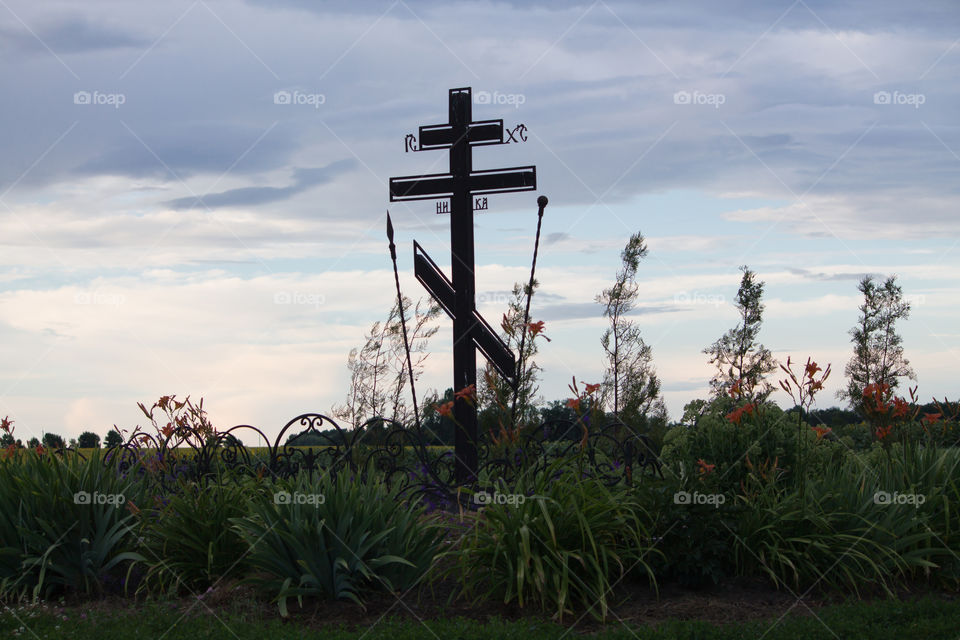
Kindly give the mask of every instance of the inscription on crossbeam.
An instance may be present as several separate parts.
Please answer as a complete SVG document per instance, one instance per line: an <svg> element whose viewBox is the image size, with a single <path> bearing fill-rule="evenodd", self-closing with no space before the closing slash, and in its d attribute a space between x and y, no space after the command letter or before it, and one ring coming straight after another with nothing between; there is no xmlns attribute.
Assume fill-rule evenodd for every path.
<svg viewBox="0 0 960 640"><path fill-rule="evenodd" d="M479 197L474 199L473 208L474 211L484 211L488 210L488 199L485 197ZM436 214L445 214L450 212L449 201L445 200L436 204Z"/></svg>
<svg viewBox="0 0 960 640"><path fill-rule="evenodd" d="M466 139L472 146L519 143L528 141L526 125L521 123L511 128L504 128L502 119L471 123L468 129ZM419 132L420 141L416 134L406 134L404 141L404 153L451 147L449 125L434 125L425 127L420 127ZM504 132L508 138L503 138Z"/></svg>

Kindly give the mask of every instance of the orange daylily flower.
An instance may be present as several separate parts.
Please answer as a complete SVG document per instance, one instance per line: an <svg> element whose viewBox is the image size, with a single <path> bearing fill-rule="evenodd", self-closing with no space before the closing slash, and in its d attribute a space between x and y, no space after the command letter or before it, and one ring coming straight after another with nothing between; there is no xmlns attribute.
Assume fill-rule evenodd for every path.
<svg viewBox="0 0 960 640"><path fill-rule="evenodd" d="M817 363L812 361L808 358L808 362L805 366L805 373L808 378L812 379L818 371L823 369L817 365Z"/></svg>
<svg viewBox="0 0 960 640"><path fill-rule="evenodd" d="M820 426L815 426L811 428L817 433L817 441L821 440L824 436L832 432L832 428Z"/></svg>
<svg viewBox="0 0 960 640"><path fill-rule="evenodd" d="M703 459L698 459L696 464L700 467L699 471L701 475L706 475L713 472L715 468L716 464L710 464L706 463Z"/></svg>
<svg viewBox="0 0 960 640"><path fill-rule="evenodd" d="M580 398L571 398L567 400L567 407L575 411L580 411Z"/></svg>
<svg viewBox="0 0 960 640"><path fill-rule="evenodd" d="M454 401L450 401L438 406L437 409L438 413L442 416L449 417L451 416L454 404Z"/></svg>
<svg viewBox="0 0 960 640"><path fill-rule="evenodd" d="M46 451L43 445L38 445L35 449L38 455L44 455Z"/></svg>
<svg viewBox="0 0 960 640"><path fill-rule="evenodd" d="M130 513L134 515L140 515L140 510L132 500L127 502L127 508Z"/></svg>
<svg viewBox="0 0 960 640"><path fill-rule="evenodd" d="M885 427L878 427L875 432L877 439L882 441L889 435L892 429L892 425L888 425Z"/></svg>
<svg viewBox="0 0 960 640"><path fill-rule="evenodd" d="M6 458L11 458L15 453L17 448L15 444L11 444L6 447Z"/></svg>
<svg viewBox="0 0 960 640"><path fill-rule="evenodd" d="M166 427L161 428L161 432L164 436L168 438L174 433L174 429L171 423L167 423Z"/></svg>
<svg viewBox="0 0 960 640"><path fill-rule="evenodd" d="M475 399L476 393L476 384L472 384L456 392L454 395L455 400L460 399L471 401Z"/></svg>
<svg viewBox="0 0 960 640"><path fill-rule="evenodd" d="M900 418L904 417L908 414L909 410L909 405L902 397L897 397L893 399L894 405L892 414L894 418Z"/></svg>
<svg viewBox="0 0 960 640"><path fill-rule="evenodd" d="M749 403L734 410L725 416L727 420L735 424L739 425L742 419L745 414L749 415L753 413L755 407L755 403Z"/></svg>
<svg viewBox="0 0 960 640"><path fill-rule="evenodd" d="M600 382L596 384L585 384L585 395L593 395L601 386Z"/></svg>
<svg viewBox="0 0 960 640"><path fill-rule="evenodd" d="M528 329L532 336L534 337L543 331L545 326L545 322L541 320L542 321L532 322L528 323Z"/></svg>

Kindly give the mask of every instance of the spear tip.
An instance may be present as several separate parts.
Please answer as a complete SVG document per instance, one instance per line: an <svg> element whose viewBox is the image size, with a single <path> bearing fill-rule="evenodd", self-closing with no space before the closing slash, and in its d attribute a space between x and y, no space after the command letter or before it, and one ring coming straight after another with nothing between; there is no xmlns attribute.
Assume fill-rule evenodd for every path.
<svg viewBox="0 0 960 640"><path fill-rule="evenodd" d="M389 211L387 211L387 237L391 244L393 243L394 239L394 231Z"/></svg>

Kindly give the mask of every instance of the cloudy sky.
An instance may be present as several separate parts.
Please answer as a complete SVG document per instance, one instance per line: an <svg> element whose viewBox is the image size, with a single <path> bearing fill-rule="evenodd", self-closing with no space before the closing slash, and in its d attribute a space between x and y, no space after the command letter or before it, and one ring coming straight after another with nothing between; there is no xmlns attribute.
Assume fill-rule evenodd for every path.
<svg viewBox="0 0 960 640"><path fill-rule="evenodd" d="M449 266L449 220L434 213L434 202L388 203L388 177L446 170L444 152L404 153L404 136L423 125L444 123L448 88L473 87L475 119L503 118L507 126L527 125L527 142L477 149L475 169L536 164L539 191L495 196L476 222L479 310L496 325L505 307L505 292L528 275L539 193L549 197L532 317L545 320L550 342L541 346L542 394L549 399L566 397L569 378L597 382L603 369L600 335L605 325L593 297L613 279L626 238L640 229L649 240L637 320L651 346L673 418L688 400L705 395L711 371L701 350L737 322L732 302L745 263L766 283L763 341L779 358L833 363L830 393L842 385L861 274L896 275L914 309L901 334L923 398L956 396L960 265L958 234L960 8L953 2L706 1L697 3L569 2L343 2L204 0L158 3L0 0L0 415L11 415L22 439L53 430L67 436L143 422L135 405L168 394L203 398L218 429L247 422L274 434L289 419L308 410L326 413L347 394L346 358L372 322L383 318L395 293L383 229L388 206L397 229L404 292L423 294L412 275L411 241L416 238L441 266ZM447 387L451 366L449 325L443 322L421 388Z"/></svg>

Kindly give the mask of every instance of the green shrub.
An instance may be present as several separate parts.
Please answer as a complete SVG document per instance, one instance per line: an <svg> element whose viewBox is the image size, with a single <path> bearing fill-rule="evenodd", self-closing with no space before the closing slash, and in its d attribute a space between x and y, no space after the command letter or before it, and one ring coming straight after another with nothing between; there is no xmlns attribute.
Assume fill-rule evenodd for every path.
<svg viewBox="0 0 960 640"><path fill-rule="evenodd" d="M897 579L920 576L938 567L937 561L951 554L942 541L942 524L937 522L937 515L944 498L940 489L935 484L938 452L914 450L898 463L882 459L876 465L868 464L860 456L852 455L842 464L810 477L804 495L792 487L772 482L757 492L740 496L745 508L741 515L736 556L741 573L747 575L764 574L775 584L800 589L816 585L857 593L866 585L879 586L892 594L891 584ZM902 503L878 496L922 496L922 500ZM932 475L928 481L921 481L925 475Z"/></svg>
<svg viewBox="0 0 960 640"><path fill-rule="evenodd" d="M681 480L669 474L665 480L646 480L634 489L637 500L653 518L650 528L650 534L660 555L651 558L651 565L658 580L674 580L684 587L697 588L719 583L722 579L736 574L736 566L733 560L734 534L738 524L737 512L740 508L732 495L722 494L710 478ZM699 496L709 496L708 500L698 501Z"/></svg>
<svg viewBox="0 0 960 640"><path fill-rule="evenodd" d="M87 596L103 592L105 582L126 563L136 563L144 558L134 551L133 517L125 506L139 498L139 485L104 468L97 451L88 462L75 455L61 456L29 452L0 462L0 595L6 598L44 598L70 590Z"/></svg>
<svg viewBox="0 0 960 640"><path fill-rule="evenodd" d="M651 539L645 523L650 519L629 492L612 490L599 481L563 471L556 463L545 472L521 478L514 487L498 482L493 496L504 496L502 503L492 498L479 514L473 530L462 538L457 549L451 553L457 561L453 570L461 581L465 595L481 598L496 597L506 603L515 602L522 607L531 602L561 618L575 609L584 609L597 619L605 619L609 611L612 586L630 570L643 572L653 581L650 565Z"/></svg>
<svg viewBox="0 0 960 640"><path fill-rule="evenodd" d="M683 477L696 476L698 459L714 465L723 491L734 492L740 490L749 473L747 459L756 464L777 461L778 467L787 471L789 482L797 481L796 467L798 458L798 427L795 415L785 413L773 403L760 404L752 413L743 413L738 424L727 417L739 405L727 397L721 397L710 403L705 412L693 426L679 425L672 427L665 436L661 458L674 472ZM842 461L847 448L830 436L820 439L810 426L804 423L800 427L800 444L803 448L804 465L807 476L814 476Z"/></svg>
<svg viewBox="0 0 960 640"><path fill-rule="evenodd" d="M294 596L301 605L303 596L319 596L335 599L349 599L361 605L364 592L372 589L401 590L415 586L428 570L438 552L441 529L416 503L406 504L396 492L371 476L362 481L341 474L333 480L326 476L311 480L304 474L295 479L278 481L272 485L274 493L253 497L246 517L233 519L234 526L249 548L250 566L255 573L247 580L274 593L282 615L288 615L287 600Z"/></svg>
<svg viewBox="0 0 960 640"><path fill-rule="evenodd" d="M201 592L229 573L240 576L246 568L245 555L247 545L231 525L232 519L246 516L248 490L244 489L251 483L204 486L190 482L181 484L164 502L159 495L155 507L141 510L142 522L140 533L143 539L142 552L146 559L147 569L142 588L154 592L173 594L183 591Z"/></svg>

